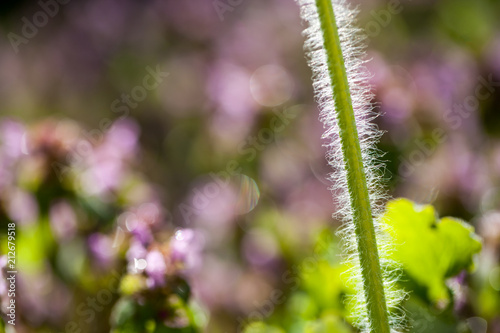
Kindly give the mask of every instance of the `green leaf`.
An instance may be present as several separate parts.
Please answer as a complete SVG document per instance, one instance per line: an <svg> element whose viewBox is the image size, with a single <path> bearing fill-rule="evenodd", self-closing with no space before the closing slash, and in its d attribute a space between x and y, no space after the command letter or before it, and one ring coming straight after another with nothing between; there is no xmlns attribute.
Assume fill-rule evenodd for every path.
<svg viewBox="0 0 500 333"><path fill-rule="evenodd" d="M344 265L333 265L325 260L319 260L314 270L308 271L302 273L302 287L306 290L308 294L314 301L313 305L317 305L318 310L328 309L337 311L338 314L343 314L344 310L343 297L344 293L356 293L353 289L348 289L343 280L341 275L347 273L347 267ZM303 314L308 313L304 310L300 312L303 319L308 319L308 317Z"/></svg>
<svg viewBox="0 0 500 333"><path fill-rule="evenodd" d="M19 227L17 233L16 241L17 243L16 248L18 260L16 262L17 268L27 274L34 275L38 274L45 269L45 263L46 259L52 251L54 246L54 242L49 225L49 221L45 219L40 219L39 221L31 226Z"/></svg>
<svg viewBox="0 0 500 333"><path fill-rule="evenodd" d="M197 331L192 327L182 327L184 328L169 327L161 323L157 323L156 327L153 333L194 333Z"/></svg>
<svg viewBox="0 0 500 333"><path fill-rule="evenodd" d="M417 297L410 296L410 297L405 304L405 310L412 315L409 321L409 328L408 333L438 332L441 333L453 333L464 332L459 329L459 323L456 316L449 311L434 311L423 301Z"/></svg>
<svg viewBox="0 0 500 333"><path fill-rule="evenodd" d="M302 291L292 293L286 307L286 314L291 317L290 321L299 319L304 320L312 320L317 318L319 311L316 298L315 299L309 295L309 291L306 293Z"/></svg>
<svg viewBox="0 0 500 333"><path fill-rule="evenodd" d="M314 321L307 322L304 328L304 333L328 333L332 332L339 333L348 333L352 332L350 328L338 317L334 315L324 315L321 319Z"/></svg>
<svg viewBox="0 0 500 333"><path fill-rule="evenodd" d="M134 274L127 274L121 279L119 288L121 293L124 295L132 295L146 289L146 280L142 275Z"/></svg>
<svg viewBox="0 0 500 333"><path fill-rule="evenodd" d="M426 293L425 297L436 305L445 305L449 303L449 293L445 283L446 279L455 275L464 269L473 270L473 256L481 250L481 241L474 231L473 227L458 219L449 217L439 219L434 208L430 205L418 205L406 199L397 199L388 203L386 212L383 217L386 223L386 231L392 238L396 247L392 254L393 259L402 264L405 277L409 279Z"/></svg>
<svg viewBox="0 0 500 333"><path fill-rule="evenodd" d="M245 327L243 333L285 333L282 329L272 326L266 324L262 322L254 322Z"/></svg>
<svg viewBox="0 0 500 333"><path fill-rule="evenodd" d="M133 318L137 311L136 305L132 299L128 298L121 298L115 305L112 312L110 320L112 327L118 327L123 326Z"/></svg>

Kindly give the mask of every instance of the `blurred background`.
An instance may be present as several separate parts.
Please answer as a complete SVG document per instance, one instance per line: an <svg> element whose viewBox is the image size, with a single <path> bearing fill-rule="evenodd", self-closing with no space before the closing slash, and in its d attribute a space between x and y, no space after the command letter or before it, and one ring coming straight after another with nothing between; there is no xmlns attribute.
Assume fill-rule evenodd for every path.
<svg viewBox="0 0 500 333"><path fill-rule="evenodd" d="M336 209L325 178L328 173L321 137L323 130L312 95L311 73L304 59L302 29L298 6L291 0L120 0L4 1L0 5L0 143L0 253L7 254L8 223L16 223L16 326L2 329L12 332L241 332L247 321L271 320L279 332L355 332L336 304L315 300L297 270L323 236L330 245L337 243L332 233L340 223L330 216ZM385 153L387 188L391 196L434 205L440 216L455 216L471 223L484 241L474 274L464 272L449 285L454 291L453 307L444 309L423 298L420 303L428 325L412 325L415 332L500 332L500 1L490 0L406 0L394 1L359 0L359 25L367 33L369 67L380 128L386 131L378 147ZM340 327L305 330L305 322L315 321L325 308L333 311ZM8 301L5 275L0 284L2 312ZM333 274L309 283L318 286L338 278ZM4 256L0 266L8 265Z"/></svg>

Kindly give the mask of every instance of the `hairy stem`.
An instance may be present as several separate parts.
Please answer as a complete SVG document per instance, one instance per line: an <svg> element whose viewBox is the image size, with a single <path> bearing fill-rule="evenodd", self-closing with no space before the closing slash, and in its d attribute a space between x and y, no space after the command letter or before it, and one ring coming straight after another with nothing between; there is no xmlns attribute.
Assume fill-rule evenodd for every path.
<svg viewBox="0 0 500 333"><path fill-rule="evenodd" d="M347 76L341 49L337 26L331 0L316 0L317 11L318 11L327 59L329 74L332 84L333 95L336 108L343 154L346 167L348 187L359 256L368 316L371 331L377 333L389 333L390 329L381 270L369 195L358 135Z"/></svg>

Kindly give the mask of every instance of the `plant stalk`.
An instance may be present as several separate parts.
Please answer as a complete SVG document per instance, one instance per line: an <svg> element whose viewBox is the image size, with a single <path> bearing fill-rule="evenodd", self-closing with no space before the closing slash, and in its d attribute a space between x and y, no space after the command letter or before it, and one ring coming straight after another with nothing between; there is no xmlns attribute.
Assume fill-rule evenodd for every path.
<svg viewBox="0 0 500 333"><path fill-rule="evenodd" d="M370 201L365 172L354 114L348 80L341 48L336 21L331 0L315 0L319 16L327 58L329 74L331 80L334 100L339 128L343 154L347 173L347 179L356 237L368 317L371 332L378 333L390 333L390 329L378 251Z"/></svg>

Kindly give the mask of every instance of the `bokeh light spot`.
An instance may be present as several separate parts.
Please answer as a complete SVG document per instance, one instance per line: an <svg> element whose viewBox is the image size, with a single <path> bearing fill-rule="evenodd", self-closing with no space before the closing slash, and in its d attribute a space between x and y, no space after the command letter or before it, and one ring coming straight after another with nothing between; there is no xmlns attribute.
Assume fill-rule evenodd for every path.
<svg viewBox="0 0 500 333"><path fill-rule="evenodd" d="M134 258L135 268L137 270L144 270L147 266L147 261L144 259L138 259Z"/></svg>
<svg viewBox="0 0 500 333"><path fill-rule="evenodd" d="M277 106L289 100L292 94L293 87L293 83L291 78L287 71L283 67L276 65L267 65L259 68L254 72L250 80L250 88L252 96L255 100L255 101L264 106L269 107Z"/></svg>
<svg viewBox="0 0 500 333"><path fill-rule="evenodd" d="M254 209L258 203L260 196L260 191L255 181L251 178L245 175L236 175L235 185L237 190L238 196L236 208L236 212L241 215L248 213Z"/></svg>
<svg viewBox="0 0 500 333"><path fill-rule="evenodd" d="M500 291L500 267L493 268L489 275L489 281L491 285L496 291Z"/></svg>
<svg viewBox="0 0 500 333"><path fill-rule="evenodd" d="M125 220L125 224L128 231L131 232L136 229L139 222L136 215L132 213L128 214L128 215Z"/></svg>

